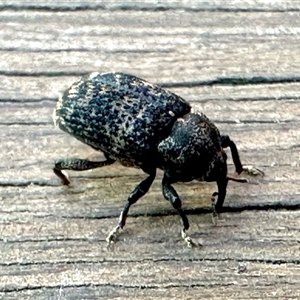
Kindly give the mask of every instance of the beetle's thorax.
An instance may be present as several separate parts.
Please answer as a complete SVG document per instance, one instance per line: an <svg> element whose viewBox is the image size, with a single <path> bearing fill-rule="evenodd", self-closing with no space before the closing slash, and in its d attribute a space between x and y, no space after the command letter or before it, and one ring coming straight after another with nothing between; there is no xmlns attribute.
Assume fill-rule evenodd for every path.
<svg viewBox="0 0 300 300"><path fill-rule="evenodd" d="M194 179L208 181L214 181L221 177L225 177L227 172L226 155L221 146L220 134L215 125L203 114L188 113L174 123L171 134L158 145L159 160L162 168L168 176L176 181L189 181Z"/></svg>

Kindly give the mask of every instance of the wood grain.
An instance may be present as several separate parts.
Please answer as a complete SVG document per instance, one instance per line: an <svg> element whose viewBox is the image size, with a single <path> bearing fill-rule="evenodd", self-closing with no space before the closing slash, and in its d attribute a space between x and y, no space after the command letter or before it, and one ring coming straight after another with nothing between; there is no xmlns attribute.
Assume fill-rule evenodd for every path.
<svg viewBox="0 0 300 300"><path fill-rule="evenodd" d="M100 1L86 0L64 1L0 1L0 269L0 299L175 299L299 299L299 278L300 134L300 111L299 4L295 1L162 1ZM140 170L125 168L117 164L88 172L70 172L71 187L63 187L52 171L56 159L70 156L101 160L103 156L54 127L51 119L57 96L82 75L90 71L109 72L113 70L127 72L161 85L191 102L194 108L203 112L216 124L222 133L229 134L238 146L242 163L255 165L267 174L264 178L244 176L250 181L246 185L230 182L220 222L214 227L211 216L211 195L216 189L215 183L179 183L174 186L181 197L191 225L189 232L192 238L203 244L202 248L188 249L180 237L181 226L179 216L161 194L162 171L158 174L148 194L132 207L124 231L112 249L107 251L105 239L109 231L116 225L119 213L131 191L145 176ZM235 171L228 151L229 173Z"/></svg>
<svg viewBox="0 0 300 300"><path fill-rule="evenodd" d="M223 0L213 0L208 2L204 1L195 1L191 2L183 1L177 1L167 0L159 2L154 0L138 1L134 0L118 1L110 2L103 0L80 0L64 1L62 2L58 0L51 1L51 3L42 1L37 2L14 0L2 0L0 3L0 7L5 8L23 9L50 10L93 10L97 9L112 10L143 10L141 11L150 10L183 10L181 9L200 11L212 10L237 11L241 10L250 11L296 11L300 10L300 7L298 3L294 1L282 0L281 1L277 0L271 2L260 0L251 0L246 2L239 0L221 1Z"/></svg>

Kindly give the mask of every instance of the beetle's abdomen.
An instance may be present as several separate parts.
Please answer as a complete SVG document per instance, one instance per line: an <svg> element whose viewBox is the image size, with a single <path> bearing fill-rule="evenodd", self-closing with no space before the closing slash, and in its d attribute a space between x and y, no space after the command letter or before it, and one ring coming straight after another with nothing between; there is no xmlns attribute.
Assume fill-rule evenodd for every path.
<svg viewBox="0 0 300 300"><path fill-rule="evenodd" d="M122 157L142 161L157 152L157 144L168 136L176 119L183 116L190 111L190 106L186 101L171 93L134 76L118 73L109 73L103 74L93 73L83 77L80 81L73 84L62 96L58 102L54 118L56 124L63 130L96 149L102 150L117 159Z"/></svg>

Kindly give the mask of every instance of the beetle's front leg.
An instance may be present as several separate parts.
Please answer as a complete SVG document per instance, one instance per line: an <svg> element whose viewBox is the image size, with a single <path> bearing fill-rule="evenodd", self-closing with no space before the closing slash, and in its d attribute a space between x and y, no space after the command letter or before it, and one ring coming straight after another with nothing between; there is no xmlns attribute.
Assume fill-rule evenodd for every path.
<svg viewBox="0 0 300 300"><path fill-rule="evenodd" d="M182 237L187 244L188 247L203 246L200 244L196 243L188 236L186 232L189 228L189 222L187 217L181 207L182 204L180 199L176 191L171 185L169 181L165 175L162 181L162 186L163 194L166 200L170 201L172 205L178 212L182 220L183 226L183 228L181 232Z"/></svg>
<svg viewBox="0 0 300 300"><path fill-rule="evenodd" d="M149 171L149 176L136 186L136 187L130 195L127 202L124 207L120 215L118 225L111 231L106 239L107 243L108 241L108 246L113 243L116 242L122 228L123 229L124 228L126 221L127 216L131 205L135 203L143 196L147 193L156 176L156 169L155 169L150 172Z"/></svg>
<svg viewBox="0 0 300 300"><path fill-rule="evenodd" d="M226 148L229 147L231 151L232 157L236 170L236 174L239 175L243 172L244 172L248 175L253 176L264 176L264 172L250 165L242 165L241 160L240 162L239 154L237 148L235 144L230 138L228 135L222 135L221 138L221 144L222 148Z"/></svg>

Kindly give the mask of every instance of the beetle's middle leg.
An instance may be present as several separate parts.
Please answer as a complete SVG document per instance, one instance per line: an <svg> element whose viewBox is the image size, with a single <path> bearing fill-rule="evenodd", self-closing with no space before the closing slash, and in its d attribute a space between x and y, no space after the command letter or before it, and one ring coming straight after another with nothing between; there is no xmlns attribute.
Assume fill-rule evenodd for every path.
<svg viewBox="0 0 300 300"><path fill-rule="evenodd" d="M163 194L166 200L168 200L172 205L178 212L182 220L183 226L182 233L181 231L182 237L185 241L187 243L188 247L201 246L201 245L196 243L188 236L186 232L189 228L189 222L187 217L181 207L182 203L176 191L172 186L171 183L173 183L172 180L171 182L165 174L162 181L162 188Z"/></svg>
<svg viewBox="0 0 300 300"><path fill-rule="evenodd" d="M55 165L53 169L54 173L61 179L63 185L69 185L70 183L68 176L62 173L62 170L70 170L81 171L88 170L105 166L107 166L114 163L115 161L116 160L110 158L106 155L105 154L106 160L104 161L91 161L82 159L74 158L68 158L55 161Z"/></svg>
<svg viewBox="0 0 300 300"><path fill-rule="evenodd" d="M211 199L212 201L212 207L213 211L212 218L213 224L217 225L217 221L219 217L219 214L222 210L223 204L225 200L228 181L228 179L226 178L217 180L218 192L214 192Z"/></svg>
<svg viewBox="0 0 300 300"><path fill-rule="evenodd" d="M115 242L119 234L121 229L125 226L127 216L130 208L132 204L136 203L139 199L147 193L155 178L156 174L156 169L146 172L150 175L149 176L137 185L133 191L129 196L127 202L124 207L120 215L118 224L109 234L106 240L109 244Z"/></svg>

